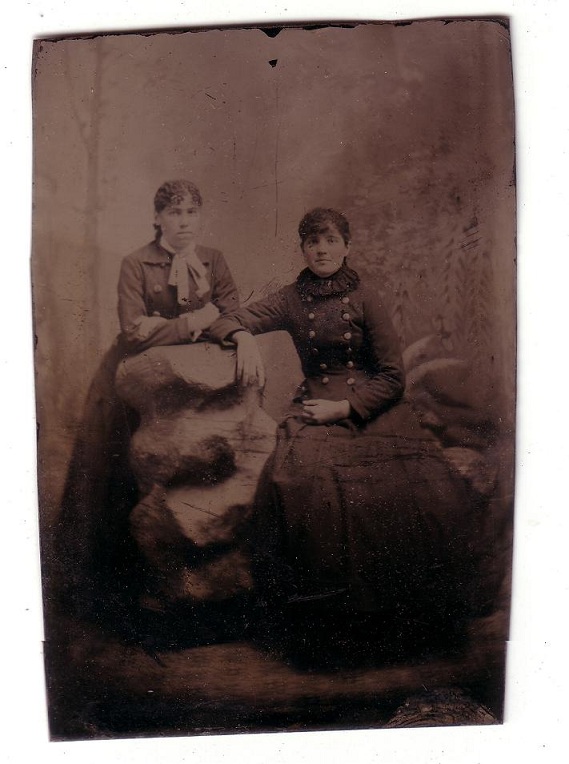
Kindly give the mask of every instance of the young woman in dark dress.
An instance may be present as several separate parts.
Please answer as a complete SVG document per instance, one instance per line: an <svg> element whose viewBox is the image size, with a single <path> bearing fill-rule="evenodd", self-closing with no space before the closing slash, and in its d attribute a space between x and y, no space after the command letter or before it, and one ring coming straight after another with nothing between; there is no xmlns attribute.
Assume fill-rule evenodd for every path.
<svg viewBox="0 0 569 764"><path fill-rule="evenodd" d="M127 517L138 498L136 485L128 467L128 448L131 434L137 425L137 416L118 398L115 388L115 377L119 362L130 355L146 351L156 346L188 344L208 338L208 329L218 317L239 307L238 292L222 252L198 244L202 222L202 197L197 187L188 180L174 180L162 184L154 196L154 240L123 258L118 285L118 311L121 331L114 344L104 356L91 384L70 462L56 535L56 545L61 581L77 611L98 611L109 603L113 590L120 599L125 588L123 578L132 574L127 557L132 553Z"/></svg>
<svg viewBox="0 0 569 764"><path fill-rule="evenodd" d="M280 634L290 647L304 645L312 659L321 659L330 652L354 655L354 636L362 637L367 649L379 642L394 653L404 653L419 640L430 644L453 631L471 606L473 573L473 536L476 532L476 508L465 482L449 469L437 443L419 424L405 395L405 376L396 333L377 293L348 264L350 233L348 220L335 210L318 208L305 215L299 226L300 243L306 266L294 282L263 300L218 319L210 333L220 341L233 341L237 348L237 375L244 384L264 382L264 370L253 335L285 329L292 337L305 377L279 429L276 450L268 463L257 496L251 547L258 590L274 634Z"/></svg>

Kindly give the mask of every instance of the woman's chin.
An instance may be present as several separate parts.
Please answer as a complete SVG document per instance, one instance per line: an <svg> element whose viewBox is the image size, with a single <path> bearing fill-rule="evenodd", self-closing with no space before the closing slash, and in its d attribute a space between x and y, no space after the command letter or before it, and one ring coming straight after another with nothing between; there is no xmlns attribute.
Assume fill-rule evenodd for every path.
<svg viewBox="0 0 569 764"><path fill-rule="evenodd" d="M340 266L335 264L326 267L316 268L311 268L312 272L319 278L326 278L330 277L336 273L339 270Z"/></svg>

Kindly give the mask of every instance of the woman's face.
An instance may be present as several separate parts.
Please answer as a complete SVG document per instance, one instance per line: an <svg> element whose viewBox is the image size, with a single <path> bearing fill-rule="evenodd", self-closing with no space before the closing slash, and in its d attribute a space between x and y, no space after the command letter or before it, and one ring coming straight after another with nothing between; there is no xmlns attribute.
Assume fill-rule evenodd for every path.
<svg viewBox="0 0 569 764"><path fill-rule="evenodd" d="M330 223L319 232L307 237L302 246L302 250L310 270L316 275L324 278L333 275L341 266L349 251L349 247L334 224Z"/></svg>
<svg viewBox="0 0 569 764"><path fill-rule="evenodd" d="M201 208L195 204L191 196L186 196L180 201L172 204L155 214L155 223L160 226L162 235L174 250L181 251L189 245L194 243L201 230Z"/></svg>

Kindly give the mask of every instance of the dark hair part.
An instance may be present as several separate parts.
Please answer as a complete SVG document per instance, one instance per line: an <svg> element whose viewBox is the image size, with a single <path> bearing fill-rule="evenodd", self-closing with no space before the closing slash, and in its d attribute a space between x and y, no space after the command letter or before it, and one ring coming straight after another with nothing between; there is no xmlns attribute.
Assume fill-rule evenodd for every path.
<svg viewBox="0 0 569 764"><path fill-rule="evenodd" d="M154 199L154 206L155 212L159 213L170 205L179 204L186 196L190 196L193 202L196 206L201 207L203 202L200 192L196 185L189 181L181 179L179 180L168 181L162 184L156 193Z"/></svg>
<svg viewBox="0 0 569 764"><path fill-rule="evenodd" d="M342 237L346 245L350 244L351 238L349 224L347 218L341 213L336 210L329 208L315 208L306 214L301 221L298 228L301 244L303 246L307 238L313 235L325 232L330 225L334 225Z"/></svg>

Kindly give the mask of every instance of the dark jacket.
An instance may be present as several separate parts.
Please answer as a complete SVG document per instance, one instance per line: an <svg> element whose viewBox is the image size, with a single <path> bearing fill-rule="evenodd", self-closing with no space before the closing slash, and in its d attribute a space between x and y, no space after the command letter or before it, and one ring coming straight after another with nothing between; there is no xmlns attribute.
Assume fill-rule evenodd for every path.
<svg viewBox="0 0 569 764"><path fill-rule="evenodd" d="M387 313L374 290L361 284L357 273L345 265L329 279L320 279L306 269L300 275L296 283L286 286L267 298L219 319L210 329L210 335L220 341L228 339L239 329L246 329L254 335L281 329L289 332L299 355L306 379L300 393L301 397L349 401L356 419L369 420L401 398L404 390L404 373L398 341Z"/></svg>
<svg viewBox="0 0 569 764"><path fill-rule="evenodd" d="M154 241L125 257L122 263L118 287L118 310L123 342L128 352L135 353L157 345L172 345L190 342L188 326L183 314L201 309L211 301L223 314L236 309L239 305L238 293L233 279L222 253L217 250L197 245L196 254L207 269L207 277L212 289L201 297L196 294L194 282L190 278L190 299L185 306L178 305L176 288L168 284L173 255ZM141 339L140 318L167 318L163 323L159 322Z"/></svg>

